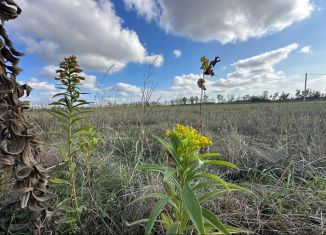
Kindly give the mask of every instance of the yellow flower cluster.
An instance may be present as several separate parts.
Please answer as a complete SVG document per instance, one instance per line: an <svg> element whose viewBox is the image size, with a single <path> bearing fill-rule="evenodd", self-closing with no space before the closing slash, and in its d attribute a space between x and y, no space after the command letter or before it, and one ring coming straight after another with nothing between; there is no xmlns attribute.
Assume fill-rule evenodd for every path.
<svg viewBox="0 0 326 235"><path fill-rule="evenodd" d="M211 139L199 133L193 128L191 127L178 124L177 124L175 128L172 130L167 130L165 134L166 134L167 137L171 137L172 135L172 133L174 133L182 140L187 140L187 144L191 147L195 149L200 149L208 145L211 145L212 143Z"/></svg>

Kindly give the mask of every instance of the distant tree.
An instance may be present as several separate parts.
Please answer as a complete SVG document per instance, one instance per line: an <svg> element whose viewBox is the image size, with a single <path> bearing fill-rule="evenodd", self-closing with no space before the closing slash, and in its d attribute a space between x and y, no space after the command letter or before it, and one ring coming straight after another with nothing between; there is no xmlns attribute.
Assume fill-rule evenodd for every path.
<svg viewBox="0 0 326 235"><path fill-rule="evenodd" d="M258 102L264 102L265 101L261 96L257 96L253 95L254 96L251 96L249 100L251 100L249 101L255 103Z"/></svg>
<svg viewBox="0 0 326 235"><path fill-rule="evenodd" d="M302 96L306 98L307 98L309 93L309 89L308 89L304 91L302 91Z"/></svg>
<svg viewBox="0 0 326 235"><path fill-rule="evenodd" d="M312 90L314 91L309 90L311 91L308 93L308 98L311 99L319 99L321 97L321 93L318 91Z"/></svg>
<svg viewBox="0 0 326 235"><path fill-rule="evenodd" d="M250 96L251 95L247 94L243 96L243 100L245 101L249 101L250 100Z"/></svg>
<svg viewBox="0 0 326 235"><path fill-rule="evenodd" d="M195 100L195 97L193 96L191 96L189 100L191 105L193 105Z"/></svg>
<svg viewBox="0 0 326 235"><path fill-rule="evenodd" d="M217 96L218 103L224 102L223 101L224 99L223 95L219 94Z"/></svg>
<svg viewBox="0 0 326 235"><path fill-rule="evenodd" d="M261 96L261 99L265 101L269 100L268 99L268 91L264 91Z"/></svg>
<svg viewBox="0 0 326 235"><path fill-rule="evenodd" d="M182 100L184 105L186 105L188 100L186 97L183 97Z"/></svg>
<svg viewBox="0 0 326 235"><path fill-rule="evenodd" d="M302 99L303 97L303 92L300 91L302 90L297 89L295 95L296 99Z"/></svg>
<svg viewBox="0 0 326 235"><path fill-rule="evenodd" d="M199 100L198 96L195 96L195 104L198 104Z"/></svg>
<svg viewBox="0 0 326 235"><path fill-rule="evenodd" d="M228 95L228 102L232 103L233 102L235 98L233 94L232 95Z"/></svg>
<svg viewBox="0 0 326 235"><path fill-rule="evenodd" d="M285 93L284 90L281 94L279 99L283 101L289 100L288 99L290 95L290 93Z"/></svg>
<svg viewBox="0 0 326 235"><path fill-rule="evenodd" d="M279 95L279 92L278 92L274 93L274 94L272 98L274 101L278 99Z"/></svg>

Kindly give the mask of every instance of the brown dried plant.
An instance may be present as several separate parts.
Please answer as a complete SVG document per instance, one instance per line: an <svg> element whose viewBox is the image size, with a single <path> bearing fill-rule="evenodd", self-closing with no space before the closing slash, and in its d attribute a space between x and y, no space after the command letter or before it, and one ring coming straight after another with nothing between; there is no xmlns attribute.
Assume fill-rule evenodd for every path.
<svg viewBox="0 0 326 235"><path fill-rule="evenodd" d="M27 84L21 85L17 82L16 77L22 71L18 66L19 61L18 57L24 55L16 51L4 28L4 22L16 18L21 12L19 6L12 0L0 0L0 17L1 21L0 30L0 122L0 172L1 176L8 168L13 168L13 175L16 181L14 187L16 193L20 196L21 208L28 208L33 214L30 223L30 227L34 230L32 234L44 234L48 229L47 224L47 220L50 214L48 208L48 204L50 197L46 189L48 181L48 174L45 168L43 168L40 159L40 144L38 138L32 130L32 126L29 122L27 115L27 111L29 108L29 102L19 100L26 93L27 97L31 92L31 88Z"/></svg>
<svg viewBox="0 0 326 235"><path fill-rule="evenodd" d="M221 61L220 57L216 56L213 60L209 61L205 56L202 56L200 59L201 63L202 77L203 78L199 78L197 82L198 87L201 89L200 108L200 120L202 116L202 105L203 95L206 96L205 93L206 89L207 91L205 84L205 76L215 76L214 69L215 65ZM204 99L204 106L205 104L205 100L207 99ZM201 125L203 125L202 123Z"/></svg>

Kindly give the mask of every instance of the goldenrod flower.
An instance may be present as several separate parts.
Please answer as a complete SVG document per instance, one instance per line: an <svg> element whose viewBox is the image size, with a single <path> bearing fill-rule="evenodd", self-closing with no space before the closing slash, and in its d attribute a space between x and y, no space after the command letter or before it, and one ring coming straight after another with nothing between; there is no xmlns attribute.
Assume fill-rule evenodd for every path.
<svg viewBox="0 0 326 235"><path fill-rule="evenodd" d="M166 137L171 137L172 132L170 131L172 130L167 130L165 134Z"/></svg>
<svg viewBox="0 0 326 235"><path fill-rule="evenodd" d="M194 128L187 126L177 124L175 128L171 130L167 130L165 134L168 137L172 137L172 134L175 134L183 143L183 152L184 152L188 150L194 151L192 150L198 150L208 145L211 145L212 143L211 139L197 132Z"/></svg>

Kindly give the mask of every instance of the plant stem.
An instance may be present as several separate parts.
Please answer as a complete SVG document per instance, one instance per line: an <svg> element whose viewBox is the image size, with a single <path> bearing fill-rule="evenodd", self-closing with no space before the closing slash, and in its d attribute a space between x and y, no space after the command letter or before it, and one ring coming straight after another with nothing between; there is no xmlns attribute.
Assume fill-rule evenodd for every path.
<svg viewBox="0 0 326 235"><path fill-rule="evenodd" d="M201 89L201 93L200 104L200 121L202 118L202 101L203 93L203 89Z"/></svg>
<svg viewBox="0 0 326 235"><path fill-rule="evenodd" d="M201 123L200 128L201 130L203 125L202 116L202 103L203 95L204 91L202 87L201 89L201 93L200 104L200 119ZM205 76L203 72L202 76L203 76L202 78L205 82ZM205 101L204 102L205 104Z"/></svg>

